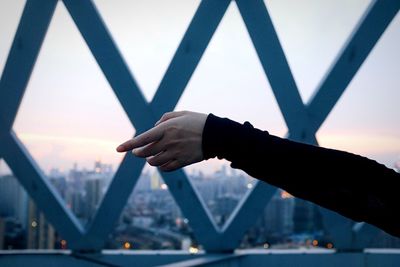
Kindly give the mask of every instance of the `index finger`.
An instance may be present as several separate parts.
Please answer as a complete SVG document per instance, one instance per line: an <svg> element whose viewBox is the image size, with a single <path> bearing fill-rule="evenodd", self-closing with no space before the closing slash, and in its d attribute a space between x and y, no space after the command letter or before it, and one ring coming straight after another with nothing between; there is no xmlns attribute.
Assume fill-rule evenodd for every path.
<svg viewBox="0 0 400 267"><path fill-rule="evenodd" d="M157 141L161 139L163 135L163 131L162 127L156 126L145 132L135 137L134 138L123 143L117 147L117 151L120 152L125 152L129 150L131 150L138 147L141 147L150 143Z"/></svg>

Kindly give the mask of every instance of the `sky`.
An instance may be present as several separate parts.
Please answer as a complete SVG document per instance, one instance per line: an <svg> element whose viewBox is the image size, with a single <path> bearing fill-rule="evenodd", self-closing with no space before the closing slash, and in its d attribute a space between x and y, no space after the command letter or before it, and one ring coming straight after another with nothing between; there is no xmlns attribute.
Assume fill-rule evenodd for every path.
<svg viewBox="0 0 400 267"><path fill-rule="evenodd" d="M116 145L134 136L135 131L63 4L59 2L20 107L13 129L42 169L47 173L52 167L68 171L76 161L79 167L92 168L95 159L118 166L123 155L115 152ZM231 118L240 122L249 121L255 126L282 137L286 135L287 129L236 5L233 1L213 37L177 106L176 110L192 110ZM400 97L400 52L398 48L400 41L400 15L398 14L389 26L339 101L317 133L317 138L321 146L350 151L372 158L392 168L395 162L400 160L400 109L398 104ZM307 102L370 2L365 0L335 0L319 1L269 0L267 6L303 100ZM123 1L95 0L98 10L147 100L151 100L162 77L199 3L191 0L170 0ZM6 0L0 2L0 73L2 72L25 0ZM206 172L212 172L219 168L221 161L211 160L193 166Z"/></svg>

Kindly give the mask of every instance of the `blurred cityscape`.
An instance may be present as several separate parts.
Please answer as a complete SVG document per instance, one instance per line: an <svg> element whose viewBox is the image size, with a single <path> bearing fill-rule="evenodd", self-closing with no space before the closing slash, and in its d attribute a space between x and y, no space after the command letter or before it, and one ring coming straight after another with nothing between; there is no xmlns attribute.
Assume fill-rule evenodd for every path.
<svg viewBox="0 0 400 267"><path fill-rule="evenodd" d="M141 176L104 248L107 249L167 249L197 251L201 248L195 240L188 220L182 214L168 190L168 186L164 182L156 169L146 167ZM334 248L334 245L324 227L317 206L303 200L295 198L285 191L278 190L253 226L249 230L242 241L240 248L282 248L315 247ZM0 249L68 249L68 237L61 237L49 223L12 174L0 173ZM91 221L114 174L113 166L96 160L92 169L79 168L76 163L71 170L63 171L52 169L48 174L48 179L64 200L67 206L84 225ZM243 196L255 186L256 180L239 171L223 166L219 171L206 175L199 171L192 171L188 175L218 225L222 227ZM400 240L381 232L370 245L374 247L400 247ZM5 168L0 160L0 171ZM399 172L400 166L398 162L395 166Z"/></svg>

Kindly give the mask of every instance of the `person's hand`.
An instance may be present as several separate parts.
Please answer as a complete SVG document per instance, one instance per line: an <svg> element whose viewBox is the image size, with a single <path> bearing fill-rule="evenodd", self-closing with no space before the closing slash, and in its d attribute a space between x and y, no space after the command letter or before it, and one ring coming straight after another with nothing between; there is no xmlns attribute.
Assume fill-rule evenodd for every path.
<svg viewBox="0 0 400 267"><path fill-rule="evenodd" d="M173 112L165 113L153 128L129 140L117 147L117 152L125 152L131 150L136 156L146 158L148 163L153 166L159 166L162 171L171 171L185 166L194 163L204 160L202 149L202 135L207 115L205 114L186 111L180 112Z"/></svg>

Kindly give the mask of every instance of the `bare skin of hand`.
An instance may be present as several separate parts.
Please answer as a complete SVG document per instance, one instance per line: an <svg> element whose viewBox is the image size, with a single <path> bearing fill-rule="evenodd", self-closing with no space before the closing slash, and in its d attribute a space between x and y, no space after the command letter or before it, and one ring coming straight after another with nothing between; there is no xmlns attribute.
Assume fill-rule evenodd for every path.
<svg viewBox="0 0 400 267"><path fill-rule="evenodd" d="M157 166L163 171L172 171L190 164L204 160L202 149L202 135L207 115L205 114L186 111L179 112L170 112L164 114L154 127L117 147L117 152L125 152L131 150L133 154L139 157L145 158L150 165Z"/></svg>

